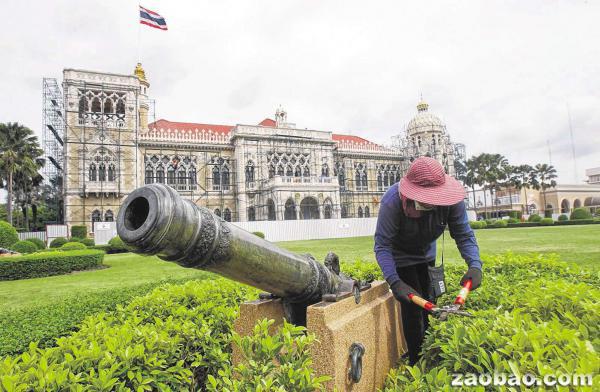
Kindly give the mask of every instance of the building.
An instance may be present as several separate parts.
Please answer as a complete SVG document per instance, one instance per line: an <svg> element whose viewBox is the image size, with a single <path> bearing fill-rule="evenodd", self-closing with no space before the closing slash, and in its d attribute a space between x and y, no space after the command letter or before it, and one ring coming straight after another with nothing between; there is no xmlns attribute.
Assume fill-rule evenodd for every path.
<svg viewBox="0 0 600 392"><path fill-rule="evenodd" d="M54 149L47 152L63 175L65 224L86 224L92 230L93 222L114 220L123 199L134 189L144 184L163 183L170 185L184 197L210 209L227 221L319 219L377 216L380 197L389 187L400 179L413 159L421 155L428 155L436 158L445 165L448 172L454 173L454 159L464 152L464 147L452 143L442 122L429 111L426 102L419 102L417 115L409 122L405 134L395 146L386 147L357 136L322 130L303 129L288 121L286 111L279 107L273 119L267 118L256 124L225 125L181 122L154 118L154 101L148 98L150 83L139 63L132 75L126 75L71 69L64 69L63 91L64 123L52 127L64 129L64 135L47 132ZM61 155L56 153L56 139L60 137ZM45 124L54 124L53 120L45 119ZM58 99L55 93L49 99Z"/></svg>
<svg viewBox="0 0 600 392"><path fill-rule="evenodd" d="M587 182L589 184L600 184L600 167L595 167L597 168L591 168L586 170L586 176L588 177Z"/></svg>

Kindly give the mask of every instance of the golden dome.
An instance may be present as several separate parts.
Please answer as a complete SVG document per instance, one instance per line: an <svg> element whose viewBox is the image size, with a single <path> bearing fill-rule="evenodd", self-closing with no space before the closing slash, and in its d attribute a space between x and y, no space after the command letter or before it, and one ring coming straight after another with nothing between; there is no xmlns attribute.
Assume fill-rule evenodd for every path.
<svg viewBox="0 0 600 392"><path fill-rule="evenodd" d="M427 111L428 109L428 105L421 97L421 101L418 103L417 108L419 112Z"/></svg>
<svg viewBox="0 0 600 392"><path fill-rule="evenodd" d="M137 76L140 81L146 81L146 77L144 69L142 67L141 63L137 63L137 64L134 71L134 75Z"/></svg>

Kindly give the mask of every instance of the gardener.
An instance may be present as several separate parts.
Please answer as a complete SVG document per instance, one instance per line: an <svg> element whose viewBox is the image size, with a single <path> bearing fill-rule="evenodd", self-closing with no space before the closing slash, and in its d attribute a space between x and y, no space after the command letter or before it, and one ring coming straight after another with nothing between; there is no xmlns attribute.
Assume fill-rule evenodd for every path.
<svg viewBox="0 0 600 392"><path fill-rule="evenodd" d="M427 312L410 301L409 294L413 293L434 302L435 300L428 266L434 266L436 257L436 241L443 233L447 224L463 258L469 266L461 281L461 285L470 278L474 290L480 285L482 278L482 264L476 239L468 221L464 202L465 192L461 184L451 176L447 175L438 160L427 157L422 157L415 160L404 177L387 191L381 200L375 236L375 248L376 258L385 278L390 286L394 296L401 304L403 328L408 350L409 364L413 365L417 361L428 322Z"/></svg>

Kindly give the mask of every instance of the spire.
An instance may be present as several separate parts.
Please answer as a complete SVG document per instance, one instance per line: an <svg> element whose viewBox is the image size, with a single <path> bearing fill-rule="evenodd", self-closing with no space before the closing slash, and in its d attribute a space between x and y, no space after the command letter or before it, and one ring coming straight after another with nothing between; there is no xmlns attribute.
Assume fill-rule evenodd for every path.
<svg viewBox="0 0 600 392"><path fill-rule="evenodd" d="M418 112L421 112L428 111L428 105L423 99L423 97L421 93L420 101L417 106Z"/></svg>
<svg viewBox="0 0 600 392"><path fill-rule="evenodd" d="M144 81L145 82L147 81L146 78L145 72L143 68L141 63L137 63L137 64L134 71L134 75L137 76L140 81Z"/></svg>

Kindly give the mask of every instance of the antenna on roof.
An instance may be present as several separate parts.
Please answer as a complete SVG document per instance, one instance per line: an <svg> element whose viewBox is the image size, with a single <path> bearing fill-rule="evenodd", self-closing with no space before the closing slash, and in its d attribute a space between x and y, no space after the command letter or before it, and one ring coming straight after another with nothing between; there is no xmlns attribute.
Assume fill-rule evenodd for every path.
<svg viewBox="0 0 600 392"><path fill-rule="evenodd" d="M574 177L573 178L575 183L577 183L577 164L575 152L574 136L572 126L571 116L569 103L567 101L566 106L567 104L567 110L569 126L570 134L570 138L572 154L573 164L574 174L573 172Z"/></svg>

